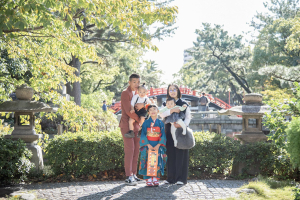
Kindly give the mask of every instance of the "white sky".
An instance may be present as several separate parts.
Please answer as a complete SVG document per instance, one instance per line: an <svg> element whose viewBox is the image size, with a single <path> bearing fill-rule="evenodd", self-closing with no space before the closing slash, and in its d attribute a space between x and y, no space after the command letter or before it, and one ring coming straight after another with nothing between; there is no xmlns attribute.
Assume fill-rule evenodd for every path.
<svg viewBox="0 0 300 200"><path fill-rule="evenodd" d="M193 41L196 41L195 29L201 29L203 23L207 23L224 25L223 29L227 31L231 35L235 34L245 36L244 32L254 31L248 24L257 12L267 12L263 5L264 0L175 0L172 4L178 7L179 12L176 25L178 28L172 37L166 38L162 41L154 40L153 43L159 48L158 52L150 51L143 57L148 60L153 60L158 64L158 68L163 70L162 80L168 84L172 82L173 78L172 74L178 72L183 65L183 54L184 50L193 46ZM245 37L250 39L250 36Z"/></svg>

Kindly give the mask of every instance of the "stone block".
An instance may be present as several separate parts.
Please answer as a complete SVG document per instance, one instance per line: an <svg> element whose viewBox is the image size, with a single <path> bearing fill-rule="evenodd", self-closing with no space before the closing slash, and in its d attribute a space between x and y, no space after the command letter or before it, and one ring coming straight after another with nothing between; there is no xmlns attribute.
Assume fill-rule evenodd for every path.
<svg viewBox="0 0 300 200"><path fill-rule="evenodd" d="M35 164L35 167L37 171L43 170L44 167L43 160L42 150L40 146L33 144L29 144L27 143L26 145L27 147L32 153L33 154L31 159L30 161Z"/></svg>

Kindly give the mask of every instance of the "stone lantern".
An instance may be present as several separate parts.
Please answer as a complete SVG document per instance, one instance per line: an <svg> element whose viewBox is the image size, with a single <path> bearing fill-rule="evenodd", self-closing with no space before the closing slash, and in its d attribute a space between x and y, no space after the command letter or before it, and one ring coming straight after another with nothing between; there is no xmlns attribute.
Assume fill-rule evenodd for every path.
<svg viewBox="0 0 300 200"><path fill-rule="evenodd" d="M262 105L262 96L261 94L249 93L251 94L246 94L244 98L245 102L245 105L233 107L227 110L223 110L219 111L220 116L221 115L241 115L243 120L242 123L243 128L241 134L236 134L235 137L239 139L243 144L256 142L261 141L267 141L267 136L263 133L262 128L262 118L265 113L269 113L271 111L271 107L266 105ZM249 120L254 120L256 121L255 126L250 126L249 124Z"/></svg>
<svg viewBox="0 0 300 200"><path fill-rule="evenodd" d="M33 155L30 161L35 164L37 171L43 169L43 159L41 147L37 145L37 140L42 137L42 134L36 134L34 127L35 127L35 119L34 112L51 112L53 109L45 103L36 101L31 101L34 92L32 88L27 86L25 83L16 89L16 97L19 99L15 101L7 101L1 104L0 105L0 112L14 112L14 129L11 135L5 135L5 138L16 140L21 139L25 142L28 149L32 151ZM23 123L23 119L26 119L27 124Z"/></svg>
<svg viewBox="0 0 300 200"><path fill-rule="evenodd" d="M243 127L241 134L236 134L235 137L239 139L242 144L252 143L262 141L267 141L267 137L262 130L262 118L265 113L271 113L271 107L266 105L262 105L262 95L260 94L251 93L245 95L244 99L245 101L245 105L233 107L227 110L218 111L220 115L242 115L242 119L243 119L242 123ZM236 176L242 174L243 170L246 166L245 162L239 162L233 161L232 174ZM251 165L249 169L245 172L250 175L255 175L259 174L260 170L260 162L256 161ZM256 121L255 125L251 127L249 124L249 120L254 120Z"/></svg>

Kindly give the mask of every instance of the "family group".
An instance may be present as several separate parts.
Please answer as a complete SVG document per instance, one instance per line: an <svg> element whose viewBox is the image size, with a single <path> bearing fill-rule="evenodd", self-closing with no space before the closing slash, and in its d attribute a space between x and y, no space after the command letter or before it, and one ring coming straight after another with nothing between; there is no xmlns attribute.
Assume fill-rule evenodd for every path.
<svg viewBox="0 0 300 200"><path fill-rule="evenodd" d="M189 106L185 101L181 99L181 93L177 84L169 84L167 90L167 99L163 104L163 108L159 110L157 105L147 97L147 88L145 84L140 85L140 76L137 74L132 74L129 78L129 87L123 91L121 95L121 104L122 114L119 126L123 137L125 158L124 157L125 172L127 177L125 181L127 185L136 185L140 182L146 181L146 186L158 186L160 177L164 173L165 165L167 170L167 179L163 182L166 184L176 184L181 185L187 183L189 156L189 150L177 148L177 142L175 134L177 129L182 128L182 135L185 135L191 119L191 112ZM137 177L138 174L143 176L144 181ZM140 153L140 162L138 166L138 159ZM152 158L148 156L153 155Z"/></svg>

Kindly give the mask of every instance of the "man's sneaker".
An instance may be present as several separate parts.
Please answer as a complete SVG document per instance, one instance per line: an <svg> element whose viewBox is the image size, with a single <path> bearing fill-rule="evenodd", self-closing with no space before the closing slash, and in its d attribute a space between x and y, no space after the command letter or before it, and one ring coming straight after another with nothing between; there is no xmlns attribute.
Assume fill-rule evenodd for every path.
<svg viewBox="0 0 300 200"><path fill-rule="evenodd" d="M126 137L129 138L134 138L135 136L134 132L131 130L127 133L123 135Z"/></svg>
<svg viewBox="0 0 300 200"><path fill-rule="evenodd" d="M133 186L137 185L137 181L135 180L133 176L129 176L125 181L126 184L129 185Z"/></svg>
<svg viewBox="0 0 300 200"><path fill-rule="evenodd" d="M135 175L133 175L134 178L137 183L141 183L145 181L139 178Z"/></svg>

